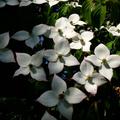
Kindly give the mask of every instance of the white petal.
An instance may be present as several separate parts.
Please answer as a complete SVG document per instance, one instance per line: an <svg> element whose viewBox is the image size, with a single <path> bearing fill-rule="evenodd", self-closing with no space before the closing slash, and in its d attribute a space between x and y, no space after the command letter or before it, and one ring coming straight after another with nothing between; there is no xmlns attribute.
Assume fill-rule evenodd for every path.
<svg viewBox="0 0 120 120"><path fill-rule="evenodd" d="M86 88L87 92L92 93L90 94L95 95L97 92L97 85L95 84L90 84L88 81L85 85L85 90Z"/></svg>
<svg viewBox="0 0 120 120"><path fill-rule="evenodd" d="M64 68L64 64L62 63L58 60L59 61L53 62L49 62L48 66L49 70L50 75L51 74L55 74L61 72Z"/></svg>
<svg viewBox="0 0 120 120"><path fill-rule="evenodd" d="M109 80L110 82L113 75L113 72L112 68L106 68L103 64L102 66L99 70L99 73Z"/></svg>
<svg viewBox="0 0 120 120"><path fill-rule="evenodd" d="M66 118L69 120L72 120L73 108L73 106L64 101L60 102L59 101L58 108L59 112Z"/></svg>
<svg viewBox="0 0 120 120"><path fill-rule="evenodd" d="M45 0L33 0L33 3L38 4L42 4L48 2Z"/></svg>
<svg viewBox="0 0 120 120"><path fill-rule="evenodd" d="M58 55L55 50L51 49L47 50L45 50L44 53L44 57L49 61L56 61L58 57Z"/></svg>
<svg viewBox="0 0 120 120"><path fill-rule="evenodd" d="M74 24L76 24L80 19L79 15L77 14L71 14L68 19L70 19L68 20Z"/></svg>
<svg viewBox="0 0 120 120"><path fill-rule="evenodd" d="M98 73L94 73L93 76L92 83L97 84L95 85L100 86L106 83L107 82L105 78L100 74Z"/></svg>
<svg viewBox="0 0 120 120"><path fill-rule="evenodd" d="M69 22L67 18L66 17L62 17L58 19L57 19L55 24L55 28L56 26L58 29L62 29L66 26L67 26L68 21Z"/></svg>
<svg viewBox="0 0 120 120"><path fill-rule="evenodd" d="M80 69L82 73L86 76L91 76L93 74L94 70L93 66L88 62L84 60L83 60L80 66Z"/></svg>
<svg viewBox="0 0 120 120"><path fill-rule="evenodd" d="M116 27L119 31L120 29L120 22Z"/></svg>
<svg viewBox="0 0 120 120"><path fill-rule="evenodd" d="M67 88L67 86L64 80L59 77L60 76L54 75L52 82L52 89L56 95L59 95L65 92Z"/></svg>
<svg viewBox="0 0 120 120"><path fill-rule="evenodd" d="M91 41L89 40L93 39L94 35L93 36L93 32L87 31L85 31L81 33L81 36L84 41Z"/></svg>
<svg viewBox="0 0 120 120"><path fill-rule="evenodd" d="M43 50L39 51L32 55L31 60L31 64L37 66L37 67L41 65L43 61L43 51L41 51Z"/></svg>
<svg viewBox="0 0 120 120"><path fill-rule="evenodd" d="M31 69L30 73L32 78L38 81L46 81L46 75L44 69L42 67L38 68L34 67L36 68L33 68L33 72Z"/></svg>
<svg viewBox="0 0 120 120"><path fill-rule="evenodd" d="M30 71L29 67L20 67L19 69L15 71L14 76L14 77L20 75L20 74L27 75L31 72Z"/></svg>
<svg viewBox="0 0 120 120"><path fill-rule="evenodd" d="M19 41L23 41L29 39L30 37L29 32L22 30L23 31L19 31L14 34L11 38Z"/></svg>
<svg viewBox="0 0 120 120"><path fill-rule="evenodd" d="M56 37L60 36L60 35L57 28L53 27L50 27L50 33L49 38L51 38L55 39Z"/></svg>
<svg viewBox="0 0 120 120"><path fill-rule="evenodd" d="M39 35L37 36L42 35L47 32L48 29L49 31L49 26L45 24L40 24L35 26L34 25L32 32L34 35Z"/></svg>
<svg viewBox="0 0 120 120"><path fill-rule="evenodd" d="M9 32L7 32L5 33L0 34L0 49L2 49L6 47L8 45L10 37L9 39Z"/></svg>
<svg viewBox="0 0 120 120"><path fill-rule="evenodd" d="M83 21L79 21L75 24L78 25L82 26L86 24L87 24L87 23Z"/></svg>
<svg viewBox="0 0 120 120"><path fill-rule="evenodd" d="M90 50L91 42L86 42L84 46L83 44L82 50L85 52L90 52Z"/></svg>
<svg viewBox="0 0 120 120"><path fill-rule="evenodd" d="M29 47L33 49L39 42L40 40L38 36L31 36L30 38L25 41L25 44Z"/></svg>
<svg viewBox="0 0 120 120"><path fill-rule="evenodd" d="M71 104L75 104L79 103L84 99L86 98L86 95L81 91L77 88L73 87L72 87L68 88L68 89L65 94L65 100L67 100L67 102Z"/></svg>
<svg viewBox="0 0 120 120"><path fill-rule="evenodd" d="M22 0L19 5L20 7L25 6L27 6L31 4L32 2L29 0Z"/></svg>
<svg viewBox="0 0 120 120"><path fill-rule="evenodd" d="M68 27L64 29L63 30L63 36L66 38L70 39L76 36L77 33L72 29L74 28L70 28Z"/></svg>
<svg viewBox="0 0 120 120"><path fill-rule="evenodd" d="M84 84L86 83L85 76L80 72L78 72L74 74L72 78L73 79L78 83L83 85Z"/></svg>
<svg viewBox="0 0 120 120"><path fill-rule="evenodd" d="M39 102L43 105L47 107L52 107L57 105L59 101L57 96L56 96L52 90L50 90L45 92L36 100Z"/></svg>
<svg viewBox="0 0 120 120"><path fill-rule="evenodd" d="M102 60L107 58L110 54L110 52L108 48L103 44L99 44L95 49L94 52L97 58L101 59Z"/></svg>
<svg viewBox="0 0 120 120"><path fill-rule="evenodd" d="M84 59L87 61L91 63L96 66L101 66L101 60L99 60L95 55L92 55L88 56Z"/></svg>
<svg viewBox="0 0 120 120"><path fill-rule="evenodd" d="M72 42L70 44L70 48L73 49L81 49L82 47L82 46L79 40L78 41Z"/></svg>
<svg viewBox="0 0 120 120"><path fill-rule="evenodd" d="M51 115L46 111L42 117L41 120L57 120L55 117Z"/></svg>
<svg viewBox="0 0 120 120"><path fill-rule="evenodd" d="M4 1L0 1L0 8L5 7L6 3Z"/></svg>
<svg viewBox="0 0 120 120"><path fill-rule="evenodd" d="M120 66L120 56L118 55L110 55L107 60L108 63L111 68L115 68Z"/></svg>
<svg viewBox="0 0 120 120"><path fill-rule="evenodd" d="M72 66L79 65L80 64L78 60L77 61L77 57L76 59L73 55L69 55L64 57L63 58L65 62L65 65L68 66Z"/></svg>
<svg viewBox="0 0 120 120"><path fill-rule="evenodd" d="M31 56L29 54L25 53L16 53L16 58L19 66L24 67L28 66L30 64L31 60Z"/></svg>
<svg viewBox="0 0 120 120"><path fill-rule="evenodd" d="M69 42L65 39L61 39L60 41L55 44L54 48L57 52L59 55L67 55L69 53L70 49Z"/></svg>
<svg viewBox="0 0 120 120"><path fill-rule="evenodd" d="M5 63L14 62L15 62L14 55L12 51L8 49L3 49L1 50L0 51L0 61Z"/></svg>
<svg viewBox="0 0 120 120"><path fill-rule="evenodd" d="M50 7L51 7L57 4L58 3L60 2L58 1L49 1L49 3Z"/></svg>
<svg viewBox="0 0 120 120"><path fill-rule="evenodd" d="M19 5L19 4L18 0L6 0L6 3L9 5L14 6L15 5Z"/></svg>

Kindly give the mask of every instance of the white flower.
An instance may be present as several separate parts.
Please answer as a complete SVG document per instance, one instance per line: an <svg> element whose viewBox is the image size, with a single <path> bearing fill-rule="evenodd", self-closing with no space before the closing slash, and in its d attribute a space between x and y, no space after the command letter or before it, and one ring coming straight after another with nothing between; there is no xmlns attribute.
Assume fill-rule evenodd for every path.
<svg viewBox="0 0 120 120"><path fill-rule="evenodd" d="M73 119L72 118L73 108L71 104L75 104L80 103L84 98L85 100L86 96L83 92L78 89L74 87L71 87L67 89L67 86L64 80L63 80L59 77L56 75L54 75L52 82L52 86L51 84L52 90L49 90L43 93L37 100L39 102L43 105L48 107L52 107L57 105L57 107L60 113L69 120Z"/></svg>
<svg viewBox="0 0 120 120"><path fill-rule="evenodd" d="M51 7L57 4L61 1L69 1L67 0L33 0L33 3L38 4L49 3L50 7Z"/></svg>
<svg viewBox="0 0 120 120"><path fill-rule="evenodd" d="M49 62L48 66L50 74L53 74L58 73L62 71L64 67L64 65L67 66L72 66L79 65L79 63L77 59L71 54L69 54L70 50L70 48L69 44L67 40L61 39L60 41L55 43L54 49L50 49L45 51L44 54L44 56Z"/></svg>
<svg viewBox="0 0 120 120"><path fill-rule="evenodd" d="M85 22L80 20L80 16L77 14L71 14L68 19L72 25L78 25L83 26L81 25L87 24Z"/></svg>
<svg viewBox="0 0 120 120"><path fill-rule="evenodd" d="M15 73L14 76L17 76L21 74L26 75L28 75L30 72L31 77L35 79L35 80L42 81L42 80L45 81L46 79L46 75L44 70L41 66L43 58L43 51L41 51L43 50L39 51L31 56L29 54L25 53L16 53L16 56L17 62L20 67Z"/></svg>
<svg viewBox="0 0 120 120"><path fill-rule="evenodd" d="M90 50L91 43L90 40L93 39L94 35L93 36L93 32L87 31L85 31L81 33L81 34L82 35L78 34L74 37L72 39L73 42L70 43L70 48L73 49L82 49L82 51L89 52Z"/></svg>
<svg viewBox="0 0 120 120"><path fill-rule="evenodd" d="M103 44L99 44L95 49L94 51L95 55L91 55L86 58L86 60L87 60L93 64L94 65L99 67L99 70L100 74L107 78L108 80L112 80L111 79L113 75L113 69L111 68L115 68L120 66L120 56L118 55L113 55L115 54L110 55L110 52L108 48Z"/></svg>
<svg viewBox="0 0 120 120"><path fill-rule="evenodd" d="M17 0L0 0L0 8L5 6L6 5L14 6L19 4L19 1Z"/></svg>
<svg viewBox="0 0 120 120"><path fill-rule="evenodd" d="M41 120L57 120L55 117L51 115L46 111L42 117Z"/></svg>
<svg viewBox="0 0 120 120"><path fill-rule="evenodd" d="M74 7L74 8L78 7L82 7L83 6L78 4L80 3L76 2L71 2L67 4Z"/></svg>
<svg viewBox="0 0 120 120"><path fill-rule="evenodd" d="M109 28L106 28L108 31L109 32L114 36L120 36L120 24L116 25L118 26L112 26L108 29Z"/></svg>
<svg viewBox="0 0 120 120"><path fill-rule="evenodd" d="M14 55L12 51L13 50L11 50L7 48L6 48L9 43L10 38L9 33L10 32L6 32L1 34L0 35L0 61L3 62L7 63L11 62L15 62Z"/></svg>
<svg viewBox="0 0 120 120"><path fill-rule="evenodd" d="M83 60L80 66L80 71L82 72L78 72L73 75L73 79L78 83L84 85L86 90L90 93L94 95L97 93L97 87L104 84L105 82L106 84L106 81L103 76L98 73L94 72L94 68L93 67L90 63L85 61L86 60Z"/></svg>
<svg viewBox="0 0 120 120"><path fill-rule="evenodd" d="M55 38L59 36L64 37L69 39L70 38L74 37L76 34L76 32L74 30L75 26L71 25L69 21L66 17L62 17L58 19L57 18L55 25L55 27L51 27L51 32L49 37L54 39Z"/></svg>
<svg viewBox="0 0 120 120"><path fill-rule="evenodd" d="M28 32L24 30L19 31L14 34L11 38L12 38L19 41L25 41L25 43L28 47L33 48L38 44L40 40L39 37L40 35L44 35L49 29L49 26L48 26L44 24L39 24L41 25L37 25L33 27L31 35L29 32Z"/></svg>

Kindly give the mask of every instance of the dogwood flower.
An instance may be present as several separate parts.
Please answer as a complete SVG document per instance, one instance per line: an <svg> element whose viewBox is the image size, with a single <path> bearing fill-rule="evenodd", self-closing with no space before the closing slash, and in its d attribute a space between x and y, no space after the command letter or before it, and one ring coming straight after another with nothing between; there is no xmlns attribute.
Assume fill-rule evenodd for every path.
<svg viewBox="0 0 120 120"><path fill-rule="evenodd" d="M99 67L99 73L109 80L110 81L113 75L113 69L111 68L116 68L120 66L120 56L118 55L113 55L115 54L110 55L110 52L108 48L103 44L100 44L95 48L94 53L96 55L91 55L85 58L86 60L90 62L94 65Z"/></svg>
<svg viewBox="0 0 120 120"><path fill-rule="evenodd" d="M10 38L9 33L10 32L6 32L1 34L0 35L0 61L3 62L7 63L11 62L15 62L14 55L12 51L13 50L11 50L7 48L6 48L9 43Z"/></svg>
<svg viewBox="0 0 120 120"><path fill-rule="evenodd" d="M106 28L108 31L109 32L114 36L120 36L120 24L116 25L118 26L112 26L108 29L109 28Z"/></svg>
<svg viewBox="0 0 120 120"><path fill-rule="evenodd" d="M33 3L38 4L48 3L50 6L51 7L57 4L61 1L69 1L67 0L33 0Z"/></svg>
<svg viewBox="0 0 120 120"><path fill-rule="evenodd" d="M17 0L0 0L0 8L5 7L5 5L15 6L19 4L19 1Z"/></svg>
<svg viewBox="0 0 120 120"><path fill-rule="evenodd" d="M44 70L41 66L43 58L43 50L39 51L32 55L32 56L26 53L16 53L16 57L18 65L20 66L18 70L17 69L14 75L15 76L17 76L21 74L26 75L28 75L30 72L31 77L36 80L41 81L43 80L44 82L46 79L46 75Z"/></svg>
<svg viewBox="0 0 120 120"><path fill-rule="evenodd" d="M74 30L75 26L71 25L69 21L66 17L62 17L58 19L57 18L55 25L55 27L51 27L51 31L50 29L51 32L49 36L49 38L53 38L53 39L58 37L59 36L64 37L69 39L70 38L74 37L76 34L76 32Z"/></svg>
<svg viewBox="0 0 120 120"><path fill-rule="evenodd" d="M85 61L86 60L83 60L80 66L80 71L82 72L78 72L74 74L72 78L78 83L84 85L84 86L87 91L88 92L92 94L93 95L94 95L98 92L97 91L98 86L100 86L104 84L105 82L106 84L106 81L103 76L98 73L94 72L94 68L93 67L90 63Z"/></svg>
<svg viewBox="0 0 120 120"><path fill-rule="evenodd" d="M64 80L63 80L59 77L56 75L54 75L52 82L52 86L51 84L52 90L49 90L43 93L37 100L39 102L43 105L47 107L53 107L57 105L57 108L60 113L66 118L69 120L73 119L72 118L73 109L72 104L76 104L81 102L82 100L86 98L86 95L81 91L77 88L73 87L71 87L67 89L67 86Z"/></svg>
<svg viewBox="0 0 120 120"><path fill-rule="evenodd" d="M24 30L19 31L14 34L11 38L12 38L19 41L25 41L25 43L28 47L33 48L38 44L40 40L39 41L39 36L45 34L49 28L50 27L44 24L39 24L41 25L37 25L33 27L31 35L29 32L28 32Z"/></svg>
<svg viewBox="0 0 120 120"><path fill-rule="evenodd" d="M72 42L70 44L70 48L73 49L81 49L86 52L89 52L90 50L91 42L89 41L93 39L93 36L94 38L93 32L87 31L85 31L81 33L81 34L82 35L78 34L74 37L72 38Z"/></svg>
<svg viewBox="0 0 120 120"><path fill-rule="evenodd" d="M67 40L63 39L59 40L59 41L55 43L54 49L49 49L44 52L44 56L49 62L48 66L50 74L53 74L58 73L62 71L64 67L64 65L67 66L72 66L79 65L79 63L77 59L71 54L69 54L70 50L69 42Z"/></svg>
<svg viewBox="0 0 120 120"><path fill-rule="evenodd" d="M80 20L80 16L77 14L71 14L68 19L72 25L78 25L83 26L81 25L87 24L85 22Z"/></svg>
<svg viewBox="0 0 120 120"><path fill-rule="evenodd" d="M41 120L57 120L55 117L51 115L46 111L42 117Z"/></svg>

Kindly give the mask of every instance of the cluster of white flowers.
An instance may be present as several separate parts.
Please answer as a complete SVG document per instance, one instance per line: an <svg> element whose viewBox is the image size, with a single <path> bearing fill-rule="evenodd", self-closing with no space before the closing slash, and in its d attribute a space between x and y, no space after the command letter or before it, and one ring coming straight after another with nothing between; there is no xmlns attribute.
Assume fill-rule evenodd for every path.
<svg viewBox="0 0 120 120"><path fill-rule="evenodd" d="M97 94L98 87L112 80L113 74L113 68L116 68L120 66L120 56L115 54L110 55L110 51L105 45L101 43L96 46L94 51L94 55L90 54L91 50L92 40L94 37L94 32L91 30L86 30L82 29L76 32L77 26L83 26L87 24L87 23L81 20L78 14L74 13L68 17L61 17L57 19L54 26L50 26L45 24L41 24L34 26L31 33L24 30L18 31L10 37L8 32L0 34L0 61L8 63L9 62L14 62L19 65L19 69L15 71L14 76L15 77L21 74L25 75L29 75L34 79L38 81L44 81L48 81L46 76L53 75L51 86L51 90L44 92L37 100L38 102L47 107L55 107L56 105L58 111L66 118L70 120L72 119L73 109L73 104L77 104L83 101L88 96L84 92L75 86L67 88L67 83L61 78L57 74L64 70L65 66L71 67L72 66L80 66L80 71L75 73L72 78L78 85L81 84L89 94L93 95L93 96ZM32 49L38 45L40 41L40 37L41 35L51 40L55 44L49 49L44 48L38 51L32 55L25 53L15 52L15 56L12 51L6 47L9 43L10 39L21 41L25 41L25 45ZM55 5L61 1L69 1L67 0L32 0L34 1L26 0L21 0L20 6L26 6L32 3L39 4L47 3L51 6ZM81 51L89 53L89 55L84 57L81 63L71 52L72 49L76 50L81 49ZM107 30L115 36L120 36L120 24L116 26L112 26ZM17 5L19 4L17 0L2 0L0 3L0 7L4 7L5 4L12 5ZM46 111L41 120L57 120ZM46 75L43 65L43 59L46 59L48 62L49 75ZM79 4L74 4L74 7L79 7Z"/></svg>

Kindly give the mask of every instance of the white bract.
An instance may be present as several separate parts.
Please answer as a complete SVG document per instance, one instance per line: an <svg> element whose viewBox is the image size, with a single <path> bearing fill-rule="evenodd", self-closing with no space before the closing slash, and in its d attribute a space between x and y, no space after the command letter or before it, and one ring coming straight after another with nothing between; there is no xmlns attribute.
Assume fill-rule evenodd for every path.
<svg viewBox="0 0 120 120"><path fill-rule="evenodd" d="M57 18L55 25L55 27L51 27L51 33L49 37L55 39L53 38L57 38L59 36L64 37L69 39L70 38L74 37L76 34L76 32L74 30L75 26L71 25L69 21L66 17L62 17L58 19Z"/></svg>
<svg viewBox="0 0 120 120"><path fill-rule="evenodd" d="M5 7L5 5L16 6L14 5L19 5L19 1L17 0L0 0L0 8Z"/></svg>
<svg viewBox="0 0 120 120"><path fill-rule="evenodd" d="M33 27L31 35L29 32L28 32L24 30L19 31L14 34L11 38L12 38L19 41L25 41L25 43L28 47L33 48L38 44L40 40L39 37L41 35L45 34L49 28L48 26L44 24L39 24L41 25L37 25Z"/></svg>
<svg viewBox="0 0 120 120"><path fill-rule="evenodd" d="M15 62L14 55L12 51L13 50L11 50L7 48L6 48L9 43L10 37L9 36L9 32L4 33L0 34L0 61L3 62L7 63L11 62Z"/></svg>
<svg viewBox="0 0 120 120"><path fill-rule="evenodd" d="M54 75L52 82L52 86L51 84L52 90L49 90L43 93L37 100L39 102L43 105L49 107L53 107L57 105L57 107L59 111L63 116L69 120L73 119L72 118L73 109L72 104L76 104L81 102L82 100L86 98L86 95L81 91L77 88L73 87L71 87L67 89L67 86L64 80L63 80L59 77L56 75Z"/></svg>
<svg viewBox="0 0 120 120"><path fill-rule="evenodd" d="M25 6L27 6L31 4L32 2L32 0L21 0L19 5L20 7Z"/></svg>
<svg viewBox="0 0 120 120"><path fill-rule="evenodd" d="M54 49L49 49L44 52L44 56L49 62L48 66L50 74L53 74L58 73L62 71L64 67L64 65L67 66L72 66L79 65L79 63L77 59L71 54L69 54L70 50L69 42L67 40L61 39L61 40L55 43Z"/></svg>
<svg viewBox="0 0 120 120"><path fill-rule="evenodd" d="M57 120L55 117L51 115L46 111L42 117L41 120Z"/></svg>
<svg viewBox="0 0 120 120"><path fill-rule="evenodd" d="M106 84L106 81L103 76L98 73L94 72L94 68L93 67L90 63L85 61L86 60L83 60L80 66L80 72L78 72L73 75L73 79L78 83L84 85L85 89L90 93L93 95L95 95L97 92L97 87L103 85L105 82Z"/></svg>
<svg viewBox="0 0 120 120"><path fill-rule="evenodd" d="M80 20L80 16L77 14L71 14L68 19L71 24L74 25L78 25L83 26L81 25L87 24L85 22Z"/></svg>
<svg viewBox="0 0 120 120"><path fill-rule="evenodd" d="M116 25L118 26L111 26L110 28L106 28L108 31L109 32L114 36L120 36L120 24Z"/></svg>
<svg viewBox="0 0 120 120"><path fill-rule="evenodd" d="M95 49L94 51L95 55L91 55L86 58L85 59L90 62L94 65L99 67L99 73L109 80L110 81L113 75L113 69L111 68L116 68L120 66L120 56L118 55L113 55L115 54L110 55L110 52L108 48L103 44L99 44Z"/></svg>
<svg viewBox="0 0 120 120"><path fill-rule="evenodd" d="M41 81L45 81L46 79L46 75L44 70L41 66L43 59L43 50L42 50L32 55L32 56L26 53L16 53L16 56L17 62L20 67L15 73L14 76L17 76L21 74L26 75L28 75L30 72L31 77L36 80Z"/></svg>
<svg viewBox="0 0 120 120"><path fill-rule="evenodd" d="M92 40L94 36L93 34L94 33L89 31L85 31L81 33L81 34L82 35L78 34L74 37L72 38L72 42L70 44L70 48L73 49L82 49L82 51L89 52L90 50L91 43L90 40Z"/></svg>
<svg viewBox="0 0 120 120"><path fill-rule="evenodd" d="M33 3L38 4L48 3L50 6L51 7L57 4L61 1L69 1L67 0L33 0Z"/></svg>

